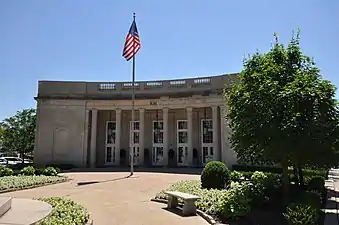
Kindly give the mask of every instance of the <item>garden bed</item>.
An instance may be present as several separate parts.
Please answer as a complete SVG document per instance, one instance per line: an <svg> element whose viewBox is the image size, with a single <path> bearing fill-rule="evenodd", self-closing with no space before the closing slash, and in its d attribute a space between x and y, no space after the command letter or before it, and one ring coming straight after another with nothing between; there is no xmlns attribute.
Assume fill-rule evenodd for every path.
<svg viewBox="0 0 339 225"><path fill-rule="evenodd" d="M86 208L75 202L71 200L59 197L51 197L47 198L43 198L37 199L49 203L53 208L52 213L41 221L36 224L40 225L91 225L92 223L89 213Z"/></svg>
<svg viewBox="0 0 339 225"><path fill-rule="evenodd" d="M281 180L281 174L276 173L252 172L240 172L234 171L226 176L228 180L223 188L214 189L212 188L203 188L201 180L190 180L180 181L171 185L167 190L174 191L178 191L196 195L202 197L196 203L197 209L211 216L216 220L224 223L240 225L247 225L254 224L269 225L274 224L278 225L293 224L300 224L295 221L303 221L304 224L322 224L324 218L319 209L325 204L325 195L323 187L324 173L320 171L308 171L305 175L306 186L302 187L291 183L289 189L288 202L284 202L282 185ZM155 199L167 200L167 197L163 190L156 195ZM216 175L212 175L214 181Z"/></svg>
<svg viewBox="0 0 339 225"><path fill-rule="evenodd" d="M0 193L4 193L8 192L15 191L32 188L43 186L50 184L54 184L68 181L69 179L65 177L59 176L42 176L44 175L36 176L23 176L19 175L21 176L8 176L0 177Z"/></svg>

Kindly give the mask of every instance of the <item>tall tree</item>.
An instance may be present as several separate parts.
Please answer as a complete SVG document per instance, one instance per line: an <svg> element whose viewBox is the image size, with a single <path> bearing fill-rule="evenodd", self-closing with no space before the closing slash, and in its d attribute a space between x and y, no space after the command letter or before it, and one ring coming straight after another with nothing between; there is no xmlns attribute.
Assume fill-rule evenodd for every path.
<svg viewBox="0 0 339 225"><path fill-rule="evenodd" d="M2 127L2 147L4 152L11 153L21 153L22 157L26 154L32 153L34 149L35 132L36 124L36 116L35 109L26 109L17 112L14 116L7 118L2 122L1 121L0 127Z"/></svg>
<svg viewBox="0 0 339 225"><path fill-rule="evenodd" d="M288 165L298 165L300 174L303 166L329 167L334 165L338 162L337 149L339 117L337 103L335 99L335 87L328 81L321 78L319 70L311 58L303 54L299 45L299 31L294 35L286 48L278 42L277 35L270 51L264 54L257 52L244 61L244 68L239 77L241 81L225 92L227 103L229 107L228 117L231 130L231 145L237 153L240 161L256 163L267 163L280 164L283 169L283 180L286 193L288 189Z"/></svg>

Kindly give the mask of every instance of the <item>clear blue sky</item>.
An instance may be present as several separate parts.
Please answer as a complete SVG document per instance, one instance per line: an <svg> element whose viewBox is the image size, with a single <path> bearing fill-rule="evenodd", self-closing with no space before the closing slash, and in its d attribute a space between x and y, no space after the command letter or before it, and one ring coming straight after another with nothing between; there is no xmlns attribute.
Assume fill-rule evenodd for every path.
<svg viewBox="0 0 339 225"><path fill-rule="evenodd" d="M159 1L151 0L29 0L0 0L0 120L13 114L18 110L36 106L33 98L37 93L37 80L125 81L131 79L131 64L121 57L125 37L132 21L132 13L137 12L137 24L141 40L141 47L136 60L137 80L169 79L213 75L238 72L242 69L242 58L258 49L263 52L267 51L273 41L273 32L277 32L281 42L288 43L293 29L301 28L301 45L305 53L314 58L324 77L332 81L335 85L339 84L338 72L339 56L339 0L307 0L302 1L290 0L281 1L263 0L238 0L234 1L218 0L207 1L199 0L163 0Z"/></svg>

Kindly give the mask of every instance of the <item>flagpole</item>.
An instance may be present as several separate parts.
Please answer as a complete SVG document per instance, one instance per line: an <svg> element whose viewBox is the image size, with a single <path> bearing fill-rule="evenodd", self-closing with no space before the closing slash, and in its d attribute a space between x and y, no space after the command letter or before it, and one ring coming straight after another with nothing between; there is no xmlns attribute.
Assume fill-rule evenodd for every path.
<svg viewBox="0 0 339 225"><path fill-rule="evenodd" d="M131 140L132 138L130 149L130 157L131 161L130 166L130 176L133 176L134 170L134 145L133 147L134 139L134 124L135 116L134 118L135 100L135 38L133 38L133 50L132 69L132 102L131 121L132 121L131 123L132 129L131 127L132 133ZM135 13L133 13L133 22L135 22Z"/></svg>

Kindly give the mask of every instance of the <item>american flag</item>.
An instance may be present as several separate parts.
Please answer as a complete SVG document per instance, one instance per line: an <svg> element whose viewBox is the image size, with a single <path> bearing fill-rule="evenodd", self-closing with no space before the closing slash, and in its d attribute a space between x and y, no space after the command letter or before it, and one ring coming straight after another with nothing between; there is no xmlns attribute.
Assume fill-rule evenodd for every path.
<svg viewBox="0 0 339 225"><path fill-rule="evenodd" d="M139 51L140 47L140 41L138 32L136 24L134 20L126 37L126 39L123 51L123 57L128 61Z"/></svg>

